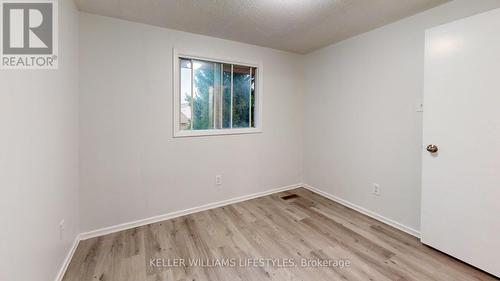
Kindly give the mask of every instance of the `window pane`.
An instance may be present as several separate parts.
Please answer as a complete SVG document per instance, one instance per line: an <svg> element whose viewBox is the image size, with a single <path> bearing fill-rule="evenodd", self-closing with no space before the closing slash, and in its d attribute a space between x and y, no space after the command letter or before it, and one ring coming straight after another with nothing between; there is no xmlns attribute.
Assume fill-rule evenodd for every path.
<svg viewBox="0 0 500 281"><path fill-rule="evenodd" d="M251 127L255 128L255 94L256 80L256 76L257 68L252 68L251 71L251 95Z"/></svg>
<svg viewBox="0 0 500 281"><path fill-rule="evenodd" d="M231 65L229 64L224 64L223 67L223 101L222 124L222 128L231 128Z"/></svg>
<svg viewBox="0 0 500 281"><path fill-rule="evenodd" d="M233 118L232 122L233 128L245 128L249 127L250 123L251 93L251 82L250 67L234 65L233 68Z"/></svg>
<svg viewBox="0 0 500 281"><path fill-rule="evenodd" d="M214 113L213 109L214 87L215 63L196 60L192 60L194 72L194 82L193 121L193 130L201 130L212 129L214 124Z"/></svg>
<svg viewBox="0 0 500 281"><path fill-rule="evenodd" d="M181 81L180 85L181 97L180 104L181 102L180 119L180 126L181 130L190 130L191 128L192 111L191 106L191 88L192 84L191 75L191 61L186 59L181 59L180 62L181 76L180 74Z"/></svg>

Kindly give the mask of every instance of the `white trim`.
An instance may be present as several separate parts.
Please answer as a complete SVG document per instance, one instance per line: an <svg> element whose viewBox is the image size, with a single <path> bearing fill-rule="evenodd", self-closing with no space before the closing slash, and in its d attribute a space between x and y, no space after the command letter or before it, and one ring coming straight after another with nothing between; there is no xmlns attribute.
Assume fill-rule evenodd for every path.
<svg viewBox="0 0 500 281"><path fill-rule="evenodd" d="M113 226L103 228L83 233L80 234L80 240L84 240L101 236L149 224L171 219L195 213L228 205L276 193L301 187L303 185L299 183L283 187L273 189L248 195L246 195L204 205L161 215L129 222Z"/></svg>
<svg viewBox="0 0 500 281"><path fill-rule="evenodd" d="M68 267L79 244L80 240L81 240L80 235L76 235L73 244L64 261L56 277L55 281L62 281Z"/></svg>
<svg viewBox="0 0 500 281"><path fill-rule="evenodd" d="M208 55L201 55L186 51L181 51L173 47L172 52L172 68L173 78L172 82L173 116L173 137L180 137L203 136L222 135L237 134L262 133L262 114L263 116L262 104L263 96L262 85L263 77L262 79L263 67L262 63L251 62L238 59L226 59ZM224 130L220 129L208 130L180 130L180 84L179 61L180 57L185 58L203 60L234 65L241 65L258 68L255 75L256 82L255 91L255 111L254 116L255 128L227 129L223 132L217 132ZM194 90L192 86L192 91Z"/></svg>
<svg viewBox="0 0 500 281"><path fill-rule="evenodd" d="M199 130L192 130L194 131L184 130L178 131L175 135L176 139L178 137L190 137L205 136L228 135L249 134L253 134L262 133L262 130L261 130L257 128L227 128L225 129L221 129Z"/></svg>
<svg viewBox="0 0 500 281"><path fill-rule="evenodd" d="M302 184L302 188L303 187L311 191L338 203L370 217L388 225L411 235L417 238L420 238L420 231L419 231L388 218L362 207L343 199L323 191L311 186L307 184Z"/></svg>

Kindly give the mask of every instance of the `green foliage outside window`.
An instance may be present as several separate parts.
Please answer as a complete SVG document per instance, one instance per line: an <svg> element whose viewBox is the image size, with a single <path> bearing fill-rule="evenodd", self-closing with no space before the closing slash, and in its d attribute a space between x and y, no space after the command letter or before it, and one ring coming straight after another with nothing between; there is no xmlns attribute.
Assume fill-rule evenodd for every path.
<svg viewBox="0 0 500 281"><path fill-rule="evenodd" d="M193 97L187 95L185 98L186 103L192 105L192 116L190 120L193 130L202 130L224 128L248 128L254 126L255 94L254 95L255 72L255 68L237 66L238 72L236 74L236 65L232 74L233 90L232 101L231 98L231 70L230 65L226 65L209 62L192 60L193 68L193 76L194 80ZM191 79L191 77L181 77L181 79ZM220 105L216 106L218 97ZM232 113L232 123L231 120L231 111ZM190 124L186 127L190 128Z"/></svg>

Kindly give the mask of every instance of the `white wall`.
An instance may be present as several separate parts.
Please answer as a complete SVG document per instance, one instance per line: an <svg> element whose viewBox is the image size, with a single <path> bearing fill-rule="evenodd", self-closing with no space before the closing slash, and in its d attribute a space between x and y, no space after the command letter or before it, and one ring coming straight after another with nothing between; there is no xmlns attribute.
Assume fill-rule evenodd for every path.
<svg viewBox="0 0 500 281"><path fill-rule="evenodd" d="M78 207L78 73L78 13L72 1L59 1L60 25L59 32L59 70L0 70L0 188L1 192L0 201L0 280L18 281L39 280L54 280L79 230ZM63 218L66 223L63 241L59 240L59 223Z"/></svg>
<svg viewBox="0 0 500 281"><path fill-rule="evenodd" d="M420 206L422 113L416 113L416 100L423 97L424 32L427 28L500 6L500 0L457 0L444 5L309 54L306 58L305 106L304 177L305 183L387 217L416 230L420 228ZM370 183L381 183L382 191L380 198L371 194Z"/></svg>
<svg viewBox="0 0 500 281"><path fill-rule="evenodd" d="M303 72L302 56L260 47L87 14L80 14L80 86L81 196L82 230L87 231L184 209L231 198L294 184L302 181L303 116L302 112ZM249 135L217 136L173 139L172 133L172 50L174 46L210 56L259 62L263 63L263 133ZM217 174L223 175L223 184L220 188L213 185Z"/></svg>

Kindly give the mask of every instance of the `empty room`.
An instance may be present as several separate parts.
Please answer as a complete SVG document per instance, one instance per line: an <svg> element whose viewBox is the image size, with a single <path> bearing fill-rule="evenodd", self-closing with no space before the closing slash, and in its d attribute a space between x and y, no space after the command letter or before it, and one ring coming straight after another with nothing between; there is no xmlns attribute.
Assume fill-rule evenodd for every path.
<svg viewBox="0 0 500 281"><path fill-rule="evenodd" d="M500 0L0 0L0 281L238 281L269 280L288 281L349 280L356 281L491 281L500 279Z"/></svg>

